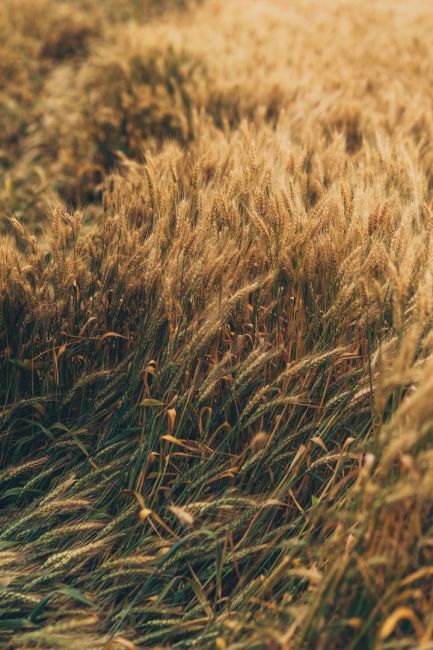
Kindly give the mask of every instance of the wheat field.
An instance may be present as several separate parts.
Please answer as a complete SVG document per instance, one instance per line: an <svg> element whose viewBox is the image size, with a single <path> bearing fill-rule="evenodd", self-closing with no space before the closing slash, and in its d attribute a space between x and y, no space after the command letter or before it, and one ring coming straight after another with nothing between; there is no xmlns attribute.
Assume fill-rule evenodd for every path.
<svg viewBox="0 0 433 650"><path fill-rule="evenodd" d="M1 650L137 650L141 649L288 650L433 649L433 29L433 12L430 0L105 0L1 0L0 15L0 644Z"/></svg>

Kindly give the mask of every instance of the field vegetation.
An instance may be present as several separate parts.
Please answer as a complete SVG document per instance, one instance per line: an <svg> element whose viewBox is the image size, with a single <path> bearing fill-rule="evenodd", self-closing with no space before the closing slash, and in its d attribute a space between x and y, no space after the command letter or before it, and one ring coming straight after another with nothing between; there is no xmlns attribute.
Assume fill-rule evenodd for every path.
<svg viewBox="0 0 433 650"><path fill-rule="evenodd" d="M433 42L433 14L428 0L205 0L198 2L135 0L3 0L0 9L0 644L1 650L135 650L146 648L238 650L433 649Z"/></svg>

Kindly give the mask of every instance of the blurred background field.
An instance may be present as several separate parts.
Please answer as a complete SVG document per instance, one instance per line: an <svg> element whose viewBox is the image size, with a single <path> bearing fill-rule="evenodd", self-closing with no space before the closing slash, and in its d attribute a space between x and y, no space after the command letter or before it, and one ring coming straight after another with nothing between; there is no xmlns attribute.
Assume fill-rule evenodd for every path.
<svg viewBox="0 0 433 650"><path fill-rule="evenodd" d="M307 148L316 139L341 133L346 137L348 152L356 153L365 138L369 143L380 134L398 133L395 144L404 136L417 144L423 140L426 173L430 173L431 151L427 136L431 137L431 61L427 36L432 23L428 3L384 2L314 2L254 1L190 3L180 0L124 0L117 2L42 0L4 0L0 17L1 49L0 99L1 105L1 207L36 227L46 210L47 200L58 195L74 207L100 204L102 181L123 155L142 161L145 150L155 150L168 138L185 144L196 142L203 124L209 122L224 130L235 128L245 119L255 124L275 123L282 110L288 118L290 137Z"/></svg>

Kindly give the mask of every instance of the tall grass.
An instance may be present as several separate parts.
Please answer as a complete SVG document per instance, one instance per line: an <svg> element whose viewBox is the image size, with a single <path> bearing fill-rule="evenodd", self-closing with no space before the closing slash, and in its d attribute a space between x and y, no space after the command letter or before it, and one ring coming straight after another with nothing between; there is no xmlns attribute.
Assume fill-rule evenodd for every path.
<svg viewBox="0 0 433 650"><path fill-rule="evenodd" d="M125 17L107 12L98 33L86 23L80 53L52 63L18 131L14 150L7 144L10 168L0 249L1 482L0 547L0 648L165 648L432 648L433 641L431 590L433 277L430 84L424 76L432 61L427 39L432 20L426 2L398 3L239 2L235 7L211 0L201 6L156 17L125 3ZM47 49L47 42L8 22L7 35ZM35 164L44 180L41 204L30 188ZM67 3L50 3L48 17L61 10L80 16ZM15 194L17 172L23 173L24 200ZM34 82L28 62L21 63ZM23 98L14 99L24 112Z"/></svg>

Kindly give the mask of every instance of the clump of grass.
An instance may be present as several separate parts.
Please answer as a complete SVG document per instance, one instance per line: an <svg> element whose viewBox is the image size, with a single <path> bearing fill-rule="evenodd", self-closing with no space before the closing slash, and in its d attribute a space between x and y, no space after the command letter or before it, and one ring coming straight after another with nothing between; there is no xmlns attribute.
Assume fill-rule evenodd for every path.
<svg viewBox="0 0 433 650"><path fill-rule="evenodd" d="M148 3L94 4L42 3L49 25L37 13L32 27L28 0L20 0L24 12L17 17L8 3L0 25L15 75L5 78L0 97L19 114L18 127L4 113L7 178L1 191L4 225L0 239L0 589L0 648L194 648L428 648L433 636L431 608L432 302L431 119L423 103L432 93L422 74L432 60L422 41L430 25L424 2L353 6L338 0L326 4L294 2L240 2L228 8L216 0L157 18ZM398 43L382 28L385 20L394 21ZM405 51L412 65L393 78ZM91 7L102 23L84 20ZM324 43L319 53L310 44Z"/></svg>
<svg viewBox="0 0 433 650"><path fill-rule="evenodd" d="M323 161L344 155L345 143L340 137L315 149L313 164L307 166L296 147L282 137L288 127L282 120L276 129L262 127L256 133L245 126L227 136L211 126L187 152L171 142L141 164L127 162L105 185L103 218L89 230L81 228L82 215L55 205L43 247L13 220L14 236L3 237L1 277L3 328L2 390L4 475L2 541L7 550L26 549L7 579L6 631L13 644L72 642L65 628L91 625L88 644L124 635L138 646L171 643L246 647L289 643L358 643L399 633L398 602L386 596L392 574L405 584L417 580L420 558L412 556L428 504L428 410L415 405L428 402L431 260L427 254L431 235L428 208L402 197L400 177L390 178L387 212L375 202L384 177L370 174L362 163L350 169L330 165L327 190L313 205L308 188ZM397 555L379 550L390 547L386 526L399 531ZM403 254L401 246L409 223L413 240ZM417 633L425 624L421 609L416 611ZM413 150L407 153L415 170L420 164Z"/></svg>

